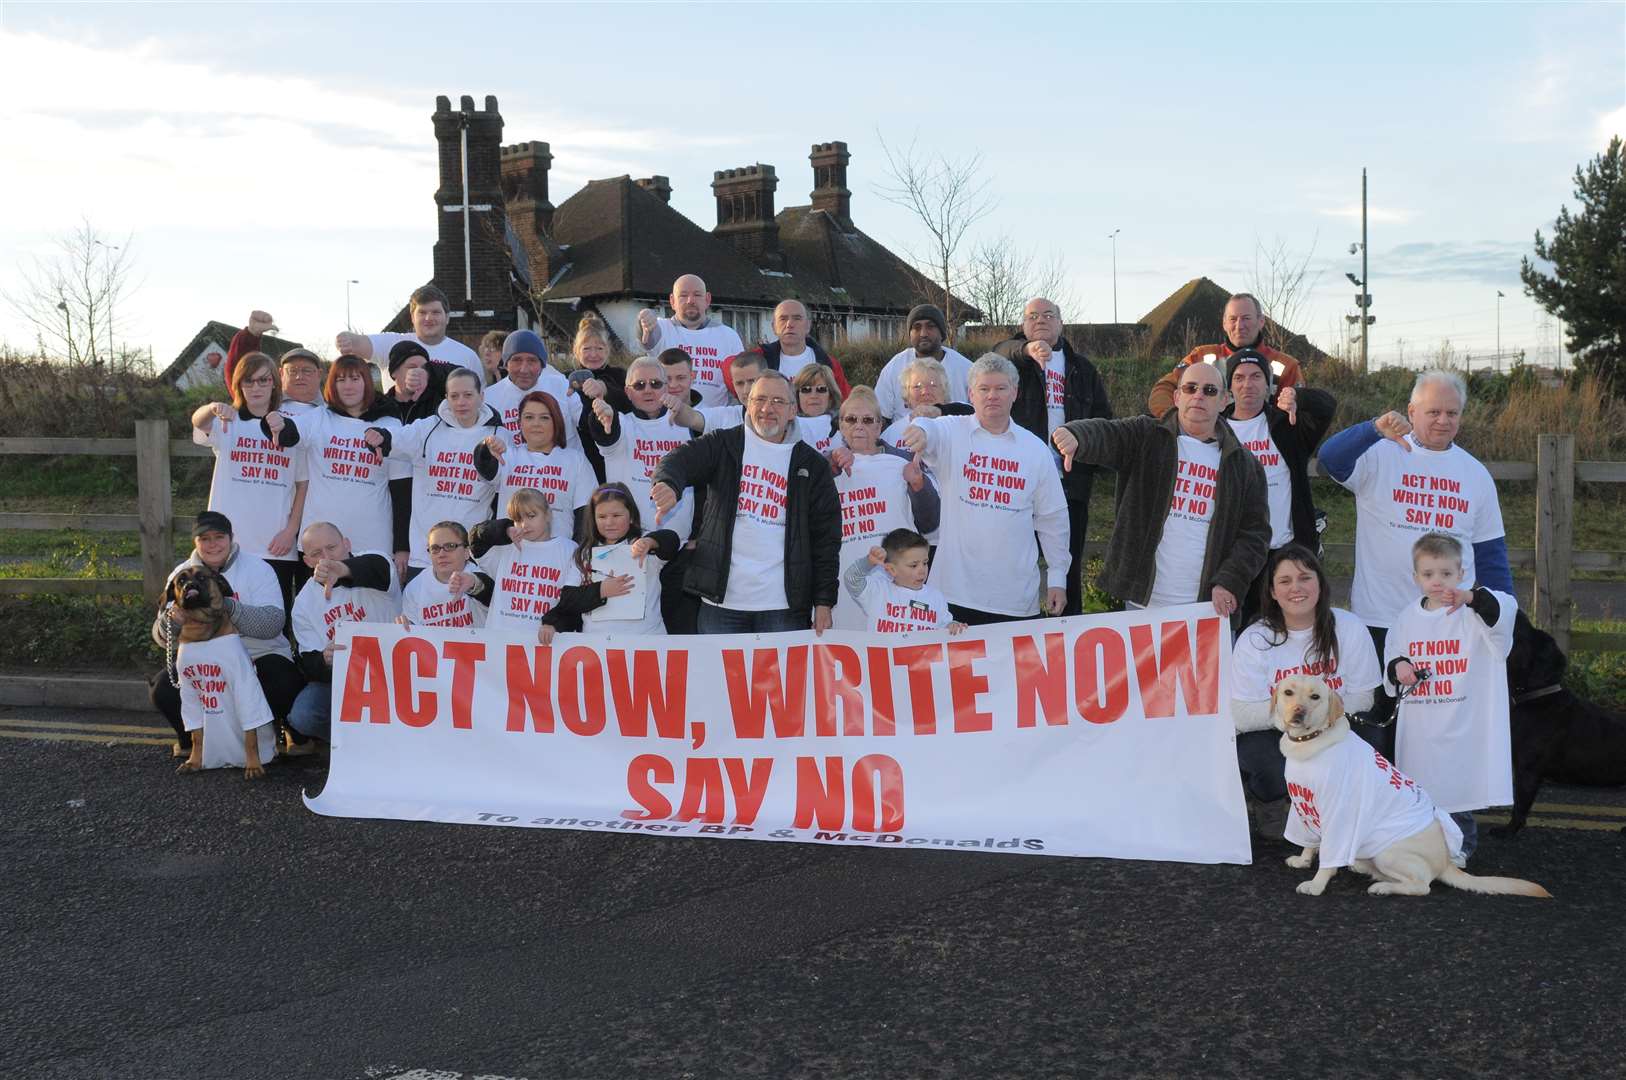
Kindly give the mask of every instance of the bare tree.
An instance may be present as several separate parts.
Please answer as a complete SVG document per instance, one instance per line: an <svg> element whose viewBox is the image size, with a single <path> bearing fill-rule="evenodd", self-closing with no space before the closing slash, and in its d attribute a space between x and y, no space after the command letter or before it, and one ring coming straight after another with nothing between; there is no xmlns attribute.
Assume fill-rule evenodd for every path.
<svg viewBox="0 0 1626 1080"><path fill-rule="evenodd" d="M986 324L1004 326L1020 323L1023 306L1030 299L1041 295L1056 304L1067 320L1079 321L1080 309L1076 296L1068 284L1065 260L1058 253L1041 264L1033 251L1020 249L1007 233L978 243L970 256L965 294L967 299L982 312Z"/></svg>
<svg viewBox="0 0 1626 1080"><path fill-rule="evenodd" d="M982 162L980 153L961 160L921 151L914 140L905 148L895 150L876 132L887 161L887 183L874 189L881 198L907 209L924 228L929 240L924 251L914 256L918 270L942 290L942 308L951 328L959 321L953 309L953 291L964 285L970 276L959 262L960 250L968 230L994 210L995 201L989 190L989 180L981 175Z"/></svg>
<svg viewBox="0 0 1626 1080"><path fill-rule="evenodd" d="M1318 233L1302 257L1290 249L1286 241L1277 236L1269 245L1257 238L1253 274L1248 290L1258 298L1269 321L1266 328L1266 343L1275 348L1284 348L1288 338L1302 319L1309 296L1321 277L1322 270L1310 270L1318 237Z"/></svg>
<svg viewBox="0 0 1626 1080"><path fill-rule="evenodd" d="M120 355L115 351L119 302L134 290L129 279L134 265L130 234L117 245L109 242L88 219L74 229L57 237L55 255L35 259L30 267L23 269L21 288L5 296L8 303L33 329L42 355L71 362L114 362ZM134 357L127 347L124 356Z"/></svg>

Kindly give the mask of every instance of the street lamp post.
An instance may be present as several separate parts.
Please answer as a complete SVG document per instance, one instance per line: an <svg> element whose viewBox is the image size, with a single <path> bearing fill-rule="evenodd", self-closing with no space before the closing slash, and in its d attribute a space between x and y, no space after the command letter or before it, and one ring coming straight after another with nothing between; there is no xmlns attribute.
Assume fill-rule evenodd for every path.
<svg viewBox="0 0 1626 1080"><path fill-rule="evenodd" d="M75 359L71 333L71 318L68 306L64 298L59 298L57 309L61 311L64 317L65 331L64 341L68 348L70 361Z"/></svg>
<svg viewBox="0 0 1626 1080"><path fill-rule="evenodd" d="M359 279L347 279L346 286L346 322L347 330L353 331L353 326L351 316L351 286L355 284L359 283Z"/></svg>
<svg viewBox="0 0 1626 1080"><path fill-rule="evenodd" d="M108 265L107 279L108 283L108 336L109 358L111 362L114 358L114 291L112 283L112 267ZM98 239L94 242L99 246L109 251L116 252L120 250L119 246L108 244ZM94 353L94 341L92 341L92 350Z"/></svg>
<svg viewBox="0 0 1626 1080"><path fill-rule="evenodd" d="M1121 227L1108 235L1112 243L1112 270L1113 292L1113 322L1118 323L1116 270L1116 237L1121 231Z"/></svg>
<svg viewBox="0 0 1626 1080"><path fill-rule="evenodd" d="M1496 337L1497 371L1500 372L1502 355L1501 328L1501 303L1505 295L1501 290L1497 290L1496 295Z"/></svg>

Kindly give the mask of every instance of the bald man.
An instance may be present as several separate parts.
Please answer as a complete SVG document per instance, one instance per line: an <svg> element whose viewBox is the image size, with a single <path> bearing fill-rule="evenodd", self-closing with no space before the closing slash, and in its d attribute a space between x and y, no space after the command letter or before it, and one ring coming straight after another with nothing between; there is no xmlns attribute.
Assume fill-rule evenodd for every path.
<svg viewBox="0 0 1626 1080"><path fill-rule="evenodd" d="M643 309L638 316L639 341L647 356L657 359L666 349L677 348L689 355L693 368L692 389L700 395L702 405L715 406L730 403L729 389L725 369L726 362L743 350L743 343L734 329L721 323L709 323L708 313L712 298L703 280L696 275L685 274L674 283L670 299L673 316L667 319L652 309Z"/></svg>
<svg viewBox="0 0 1626 1080"><path fill-rule="evenodd" d="M775 309L773 320L776 339L749 351L749 355L760 356L762 369L766 371L777 371L792 381L802 369L813 364L823 365L831 370L844 399L851 391L840 363L828 354L810 335L810 316L804 304L794 299L782 301ZM733 382L731 370L724 371L731 386Z"/></svg>

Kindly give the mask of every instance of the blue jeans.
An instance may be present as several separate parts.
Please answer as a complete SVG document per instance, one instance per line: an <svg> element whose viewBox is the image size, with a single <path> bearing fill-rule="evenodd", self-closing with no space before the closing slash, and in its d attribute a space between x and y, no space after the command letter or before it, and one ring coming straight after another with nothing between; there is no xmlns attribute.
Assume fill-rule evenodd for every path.
<svg viewBox="0 0 1626 1080"><path fill-rule="evenodd" d="M734 634L779 632L811 629L811 613L807 610L784 609L761 611L746 611L726 608L703 602L699 606L697 627L699 634Z"/></svg>
<svg viewBox="0 0 1626 1080"><path fill-rule="evenodd" d="M331 683L313 683L306 684L295 699L287 717L288 725L304 736L330 740Z"/></svg>
<svg viewBox="0 0 1626 1080"><path fill-rule="evenodd" d="M1472 811L1451 813L1451 818L1460 828L1462 835L1462 855L1465 860L1471 857L1477 846L1477 824Z"/></svg>

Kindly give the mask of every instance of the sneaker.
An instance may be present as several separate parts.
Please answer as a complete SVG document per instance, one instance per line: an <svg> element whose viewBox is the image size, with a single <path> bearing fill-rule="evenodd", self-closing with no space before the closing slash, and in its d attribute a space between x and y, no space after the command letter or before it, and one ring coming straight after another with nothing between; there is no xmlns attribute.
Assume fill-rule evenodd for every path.
<svg viewBox="0 0 1626 1080"><path fill-rule="evenodd" d="M1451 862L1458 870L1466 870L1469 856L1459 850L1459 851L1451 856Z"/></svg>

